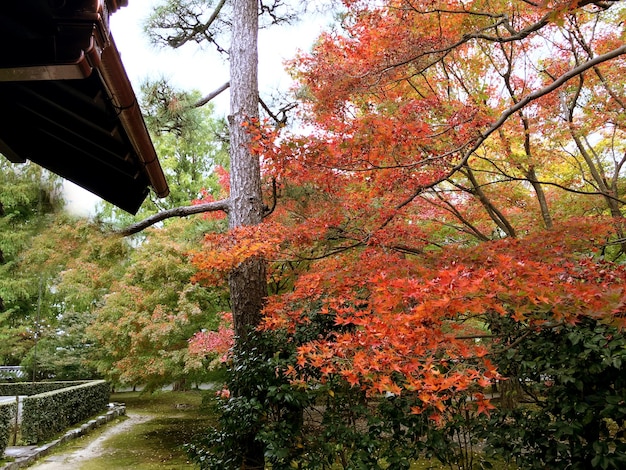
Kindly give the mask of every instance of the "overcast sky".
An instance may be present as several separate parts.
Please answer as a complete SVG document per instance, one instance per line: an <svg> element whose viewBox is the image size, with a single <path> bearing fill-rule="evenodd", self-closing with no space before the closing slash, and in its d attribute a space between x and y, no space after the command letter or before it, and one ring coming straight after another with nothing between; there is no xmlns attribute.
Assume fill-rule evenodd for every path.
<svg viewBox="0 0 626 470"><path fill-rule="evenodd" d="M136 93L144 79L164 76L180 89L198 90L205 96L229 80L228 65L218 53L206 46L202 49L192 44L186 45L176 50L157 49L151 45L143 33L142 26L144 20L150 13L154 0L130 0L128 6L123 7L110 17L111 32L121 56L124 66ZM292 26L274 27L260 32L259 41L259 86L262 95L270 93L275 89L287 90L292 82L284 71L283 61L294 56L298 49L308 50L328 20L318 16L314 16L305 21ZM87 214L100 199L67 181L65 196L71 211L83 215ZM214 100L217 114L225 116L228 111L228 92L224 93Z"/></svg>
<svg viewBox="0 0 626 470"><path fill-rule="evenodd" d="M142 24L154 4L154 0L131 0L128 6L122 8L111 16L111 31L121 55L124 66L136 89L144 78L162 74L181 87L187 89L198 89L201 93L206 94L216 89L229 79L228 66L222 57L209 46L204 46L204 51L193 44L188 44L178 49L157 49L152 46L142 32ZM259 36L259 79L261 94L278 88L285 89L291 84L288 76L284 71L283 62L295 55L298 49L308 50L327 20L320 16L307 15L307 20L291 26L274 27L261 30ZM228 107L228 98L226 93L218 106L226 114Z"/></svg>

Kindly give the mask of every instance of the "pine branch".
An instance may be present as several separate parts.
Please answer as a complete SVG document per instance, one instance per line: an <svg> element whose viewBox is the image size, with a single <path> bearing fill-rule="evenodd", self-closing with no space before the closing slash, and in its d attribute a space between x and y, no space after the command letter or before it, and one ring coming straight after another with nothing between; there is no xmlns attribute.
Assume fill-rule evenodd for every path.
<svg viewBox="0 0 626 470"><path fill-rule="evenodd" d="M120 236L128 236L139 232L161 221L175 217L183 217L200 213L222 211L228 213L230 206L230 199L223 199L223 200L188 206L177 207L160 212L141 221L131 225L117 232Z"/></svg>
<svg viewBox="0 0 626 470"><path fill-rule="evenodd" d="M222 85L218 88L199 100L192 105L193 108L201 107L208 103L224 91L230 87L230 81L228 81Z"/></svg>

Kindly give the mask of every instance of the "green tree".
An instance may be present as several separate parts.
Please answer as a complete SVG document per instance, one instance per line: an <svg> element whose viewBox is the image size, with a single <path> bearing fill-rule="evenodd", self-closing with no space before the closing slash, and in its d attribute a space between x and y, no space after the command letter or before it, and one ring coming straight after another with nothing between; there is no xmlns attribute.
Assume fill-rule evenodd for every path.
<svg viewBox="0 0 626 470"><path fill-rule="evenodd" d="M165 198L157 198L149 196L134 217L106 202L102 203L97 210L96 218L112 222L116 227L121 227L163 211L188 205L208 194L218 195L221 189L216 168L228 169L228 130L224 120L215 116L212 104L196 106L200 96L199 92L178 90L167 83L165 79L161 78L156 80L146 80L141 87L141 104L147 125L160 161L170 185L170 194Z"/></svg>
<svg viewBox="0 0 626 470"><path fill-rule="evenodd" d="M193 222L181 219L161 229L149 231L143 241L130 252L123 274L115 278L106 296L94 311L94 319L87 331L89 336L94 342L94 359L100 372L117 384L136 385L145 385L152 390L174 382L181 388L203 379L207 364L191 360L188 348L190 338L201 329L217 329L221 319L220 313L228 308L223 289L207 289L191 282L195 269L187 262L187 252L190 246L198 243L198 235Z"/></svg>
<svg viewBox="0 0 626 470"><path fill-rule="evenodd" d="M92 360L95 345L86 333L86 328L96 320L94 310L102 302L114 280L123 274L132 248L128 241L104 233L99 226L86 219L77 218L64 214L45 231L33 238L31 249L25 253L24 258L29 264L41 259L36 265L54 267L54 276L49 276L44 295L52 309L36 349L31 350L22 363L32 371L36 369L41 378L85 379L94 377L98 375Z"/></svg>
<svg viewBox="0 0 626 470"><path fill-rule="evenodd" d="M49 316L50 309L46 299L48 278L55 273L43 269L39 264L42 260L41 256L36 260L29 259L26 252L31 249L34 237L48 229L62 208L61 187L61 179L32 164L15 165L0 157L0 361L6 364L18 365L26 353L34 344L41 320Z"/></svg>

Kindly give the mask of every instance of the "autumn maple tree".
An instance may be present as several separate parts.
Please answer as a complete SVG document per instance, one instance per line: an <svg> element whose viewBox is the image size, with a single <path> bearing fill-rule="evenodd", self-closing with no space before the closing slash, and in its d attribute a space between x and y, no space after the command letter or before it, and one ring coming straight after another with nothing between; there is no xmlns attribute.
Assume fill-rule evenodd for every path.
<svg viewBox="0 0 626 470"><path fill-rule="evenodd" d="M621 2L566 2L438 3L346 1L340 30L323 34L310 54L303 54L291 64L303 98L302 118L308 133L281 134L269 127L252 140L253 149L262 159L265 175L278 182L278 205L273 215L260 226L229 233L228 238L209 238L207 250L195 257L207 280L240 264L248 253L271 260L269 277L278 287L265 305L265 328L294 331L314 315L328 315L336 325L324 335L299 346L297 363L286 372L295 381L325 380L336 375L369 393L416 393L415 414L432 405L436 410L450 393L475 389L479 408L482 389L500 376L489 350L494 338L486 326L490 315L507 316L531 329L551 328L593 317L622 328L624 303L622 169L624 162L624 85L616 78L625 72Z"/></svg>

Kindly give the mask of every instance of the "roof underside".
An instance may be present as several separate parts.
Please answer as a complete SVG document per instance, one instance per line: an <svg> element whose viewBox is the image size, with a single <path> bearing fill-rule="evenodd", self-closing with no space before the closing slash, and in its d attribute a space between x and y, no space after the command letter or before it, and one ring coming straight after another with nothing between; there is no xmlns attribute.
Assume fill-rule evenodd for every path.
<svg viewBox="0 0 626 470"><path fill-rule="evenodd" d="M5 0L0 7L0 39L4 45L0 50L0 105L4 121L0 128L0 152L13 162L32 161L73 182L130 213L136 213L152 187L159 197L165 197L169 190L118 52L108 30L108 14L121 6L121 2L98 0Z"/></svg>

